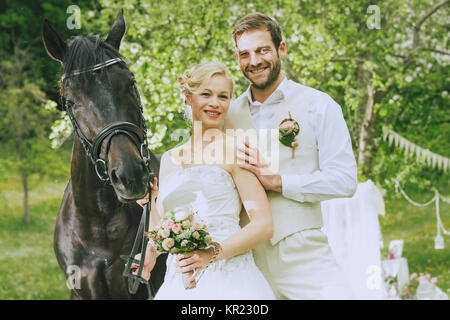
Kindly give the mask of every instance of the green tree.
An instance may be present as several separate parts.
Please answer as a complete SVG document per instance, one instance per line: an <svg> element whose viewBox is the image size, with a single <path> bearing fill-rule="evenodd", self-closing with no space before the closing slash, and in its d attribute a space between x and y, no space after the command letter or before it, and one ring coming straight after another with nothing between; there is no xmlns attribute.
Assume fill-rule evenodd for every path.
<svg viewBox="0 0 450 320"><path fill-rule="evenodd" d="M41 26L44 17L48 17L63 27L59 31L65 37L79 34L81 29L71 29L66 27L66 22L72 13L67 11L70 5L77 5L82 8L95 7L96 2L88 0L75 1L67 0L40 0L34 1L18 0L6 0L0 2L0 128L0 146L2 150L0 157L0 172L3 176L8 176L7 172L18 171L22 183L24 192L24 222L30 221L30 214L28 206L29 179L31 174L37 174L54 178L69 177L69 162L70 146L66 145L58 150L51 150L48 137L52 123L57 119L59 115L53 104L44 104L47 99L58 101L59 94L57 76L59 66L50 59L46 53L41 38Z"/></svg>
<svg viewBox="0 0 450 320"><path fill-rule="evenodd" d="M36 173L42 175L47 174L53 176L61 174L61 160L51 152L48 137L50 125L55 119L55 112L44 107L45 101L45 93L40 89L41 85L40 81L31 81L28 73L32 72L30 65L30 56L27 50L20 48L18 44L14 49L14 53L9 60L4 60L0 65L0 125L2 129L0 136L0 145L3 151L1 164L4 170L18 171L23 188L24 198L24 222L29 224L31 217L28 203L29 181L30 175Z"/></svg>
<svg viewBox="0 0 450 320"><path fill-rule="evenodd" d="M289 51L284 63L284 71L290 79L326 92L341 105L350 131L361 180L370 178L381 184L389 184L392 177L399 177L405 181L411 180L426 185L434 181L448 181L448 174L443 176L412 160L405 160L402 154L391 149L381 139L382 125L388 125L423 147L448 157L449 118L446 109L448 102L448 38L448 0L431 2L424 0L352 1L310 0L262 1L243 2L230 0L218 1L211 0L199 1L177 0L152 2L125 0L119 3L108 0L101 0L99 9L83 10L84 29L105 35L119 9L124 7L127 32L120 51L130 62L131 69L135 74L142 95L146 118L149 122L151 145L155 151L162 152L177 143L171 135L176 129L189 127L182 119L183 103L179 96L176 78L186 69L204 60L216 60L224 64L236 81L235 96L241 94L248 85L240 72L235 58L231 32L238 19L251 12L260 11L274 17L280 24Z"/></svg>
<svg viewBox="0 0 450 320"><path fill-rule="evenodd" d="M33 74L27 74L33 79L40 79L44 80L40 84L42 90L46 93L47 97L55 101L58 101L58 82L55 76L58 72L59 66L49 59L42 44L41 31L42 24L44 17L51 19L53 22L58 24L60 33L64 38L79 34L85 30L81 24L81 29L69 29L66 25L66 21L72 14L66 10L72 5L76 5L81 8L96 7L96 1L88 0L4 0L0 2L0 60L8 59L14 50L15 44L20 41L21 47L27 49L28 54L32 57L30 61L33 66L34 70Z"/></svg>

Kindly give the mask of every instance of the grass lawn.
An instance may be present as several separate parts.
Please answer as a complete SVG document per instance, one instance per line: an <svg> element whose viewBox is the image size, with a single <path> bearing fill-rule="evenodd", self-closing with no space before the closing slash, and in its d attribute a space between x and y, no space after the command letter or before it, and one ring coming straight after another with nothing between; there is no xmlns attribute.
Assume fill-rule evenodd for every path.
<svg viewBox="0 0 450 320"><path fill-rule="evenodd" d="M30 199L31 222L28 226L23 223L22 189L19 180L9 176L6 181L0 180L0 299L69 299L70 292L65 283L65 279L57 263L53 249L53 231L59 206L66 183L33 177L30 184L31 188ZM436 232L436 221L434 204L424 208L418 208L411 205L405 199L385 199L386 205L386 216L380 218L385 248L389 245L390 240L397 239L405 239L403 254L408 260L410 273L417 272L429 273L432 277L438 277L438 285L445 293L450 287L450 236L444 236L446 249L442 250L434 250L434 239ZM450 205L445 203L441 202L440 210L445 229L450 230ZM432 198L432 192L428 195L411 195L416 202L424 202Z"/></svg>
<svg viewBox="0 0 450 320"><path fill-rule="evenodd" d="M23 195L19 179L10 179L6 182L0 182L0 242L0 299L69 299L70 291L65 283L65 278L57 263L53 248L53 232L59 206L66 182L54 182L33 177L31 181L30 206L31 223L27 225L23 223Z"/></svg>
<svg viewBox="0 0 450 320"><path fill-rule="evenodd" d="M438 278L437 286L450 296L450 236L441 233L444 239L445 249L438 250L434 249L434 239L437 233L436 220L436 207L434 203L426 207L417 207L412 205L402 197L394 197L398 199L385 199L386 209L386 217L380 217L380 223L383 235L384 244L387 250L390 240L400 239L404 240L403 256L408 260L409 273L427 273L434 277ZM440 201L439 205L441 219L446 230L450 232L450 204ZM419 203L426 203L435 195L431 191L426 194L408 194L413 200ZM449 199L448 192L442 195ZM444 189L439 191L444 193Z"/></svg>

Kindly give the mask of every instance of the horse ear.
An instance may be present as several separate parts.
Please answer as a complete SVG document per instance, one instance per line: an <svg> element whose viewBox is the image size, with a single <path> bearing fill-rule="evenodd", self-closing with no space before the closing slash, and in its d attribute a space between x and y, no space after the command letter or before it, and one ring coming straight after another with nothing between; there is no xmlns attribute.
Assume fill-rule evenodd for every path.
<svg viewBox="0 0 450 320"><path fill-rule="evenodd" d="M123 15L123 9L121 9L118 14L114 23L111 30L110 31L106 40L106 42L113 46L118 52L119 50L120 44L123 36L125 32L125 23Z"/></svg>
<svg viewBox="0 0 450 320"><path fill-rule="evenodd" d="M44 46L48 55L53 59L62 63L63 63L63 59L66 51L67 45L59 36L54 30L47 19L44 19L42 30L42 35Z"/></svg>

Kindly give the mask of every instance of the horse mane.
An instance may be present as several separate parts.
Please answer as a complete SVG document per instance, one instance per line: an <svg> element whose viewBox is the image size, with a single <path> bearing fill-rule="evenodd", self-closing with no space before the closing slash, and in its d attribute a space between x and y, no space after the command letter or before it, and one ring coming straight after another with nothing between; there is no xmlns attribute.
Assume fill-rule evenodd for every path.
<svg viewBox="0 0 450 320"><path fill-rule="evenodd" d="M82 70L110 59L117 58L124 59L114 47L100 39L99 35L89 35L85 36L75 36L70 39L68 43L63 65L62 70L63 74L68 74L76 70ZM82 74L70 77L72 83L80 88L89 83L88 80L92 73L88 72ZM109 68L101 68L98 72L104 73ZM64 81L68 79L67 77Z"/></svg>

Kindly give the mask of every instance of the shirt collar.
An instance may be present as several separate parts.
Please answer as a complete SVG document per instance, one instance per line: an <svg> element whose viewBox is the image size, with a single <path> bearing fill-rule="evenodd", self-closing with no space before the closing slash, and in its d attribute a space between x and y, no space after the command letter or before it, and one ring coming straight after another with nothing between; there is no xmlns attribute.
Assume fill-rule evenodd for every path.
<svg viewBox="0 0 450 320"><path fill-rule="evenodd" d="M274 103L279 102L283 100L287 97L288 89L288 80L285 76L284 78L277 88L269 97L264 103L261 103L257 101L253 101L251 91L250 89L251 87L250 85L244 94L246 96L247 96L250 106L255 105L271 104Z"/></svg>

